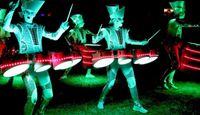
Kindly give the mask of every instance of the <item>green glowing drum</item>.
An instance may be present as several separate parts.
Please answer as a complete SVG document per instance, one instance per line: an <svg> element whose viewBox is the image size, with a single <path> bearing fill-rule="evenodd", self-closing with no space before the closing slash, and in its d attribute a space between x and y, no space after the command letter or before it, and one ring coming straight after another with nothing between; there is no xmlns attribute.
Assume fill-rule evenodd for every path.
<svg viewBox="0 0 200 115"><path fill-rule="evenodd" d="M152 49L150 50L136 49L133 51L133 62L134 64L138 64L141 65L150 63L154 61L158 58L159 55L157 51Z"/></svg>
<svg viewBox="0 0 200 115"><path fill-rule="evenodd" d="M11 77L21 74L27 70L32 62L32 61L28 59L27 55L21 54L11 54L13 55L8 55L5 57L1 59L0 70L1 68L1 73L2 73L4 77Z"/></svg>

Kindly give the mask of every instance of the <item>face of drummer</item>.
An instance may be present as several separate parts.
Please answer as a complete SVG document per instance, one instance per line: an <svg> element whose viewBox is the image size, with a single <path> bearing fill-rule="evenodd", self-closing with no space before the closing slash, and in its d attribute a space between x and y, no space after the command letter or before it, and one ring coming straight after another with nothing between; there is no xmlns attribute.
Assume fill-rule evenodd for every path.
<svg viewBox="0 0 200 115"><path fill-rule="evenodd" d="M82 18L78 18L80 19L76 20L75 25L77 28L82 28L84 25L85 24L83 19Z"/></svg>
<svg viewBox="0 0 200 115"><path fill-rule="evenodd" d="M180 19L186 18L185 17L185 4L183 2L182 4L178 4L174 9L174 12L176 16Z"/></svg>
<svg viewBox="0 0 200 115"><path fill-rule="evenodd" d="M115 18L111 19L111 21L112 22L115 29L120 29L118 28L122 27L124 21L123 18Z"/></svg>
<svg viewBox="0 0 200 115"><path fill-rule="evenodd" d="M24 17L24 21L28 23L32 23L34 18L36 14L34 11L27 9L22 9L23 17Z"/></svg>

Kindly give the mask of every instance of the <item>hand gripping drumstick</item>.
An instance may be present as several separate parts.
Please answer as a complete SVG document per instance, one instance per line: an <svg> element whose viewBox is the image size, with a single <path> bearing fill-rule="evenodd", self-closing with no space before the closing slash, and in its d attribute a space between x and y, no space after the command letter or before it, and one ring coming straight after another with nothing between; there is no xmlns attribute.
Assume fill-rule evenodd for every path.
<svg viewBox="0 0 200 115"><path fill-rule="evenodd" d="M98 31L96 35L97 37L96 39L93 40L97 41L97 38L98 40L99 41L104 38L99 39L98 38L98 35L102 27L102 24L101 24Z"/></svg>
<svg viewBox="0 0 200 115"><path fill-rule="evenodd" d="M102 24L101 24L97 33L97 37L102 27Z"/></svg>

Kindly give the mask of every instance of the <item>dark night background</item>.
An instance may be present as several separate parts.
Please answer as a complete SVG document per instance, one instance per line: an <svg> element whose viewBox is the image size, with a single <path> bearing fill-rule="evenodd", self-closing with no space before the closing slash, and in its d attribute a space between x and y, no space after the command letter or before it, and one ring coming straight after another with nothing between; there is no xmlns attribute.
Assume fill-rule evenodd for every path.
<svg viewBox="0 0 200 115"><path fill-rule="evenodd" d="M51 31L55 31L60 26L61 22L66 20L71 4L73 3L73 8L71 14L79 13L82 14L85 21L85 28L87 28L96 34L100 25L103 24L103 27L108 25L109 20L109 16L105 5L114 4L119 4L125 6L124 28L125 27L130 29L130 37L133 39L141 40L150 38L154 33L160 29L160 33L153 38L148 45L143 47L133 46L129 46L129 48L156 49L155 50L159 51L159 58L155 61L149 64L145 65L133 65L137 81L138 90L141 95L145 95L145 93L152 90L156 88L160 85L160 79L163 72L168 65L169 61L167 57L161 44L163 37L163 32L169 18L168 16L165 16L163 12L164 8L169 8L168 0L126 0L55 0L46 0L46 1L36 16L34 21L41 24L45 25L47 30ZM12 89L12 86L8 84L9 85L0 87L2 90L0 91L2 99L0 99L5 109L10 107L12 112L8 113L20 112L25 102L25 96L26 98L25 90L18 90ZM64 71L56 71L50 70L51 77L54 88L54 94L55 98L59 98L60 94L60 91L67 90L72 93L79 95L80 92L85 92L78 88L71 87L67 87L62 84L59 84L58 79L62 75ZM199 24L200 22L200 17L199 12L200 8L196 1L186 0L186 23ZM67 35L68 31L66 31L59 40L55 42L47 39L43 41L44 51L69 51L68 45L66 43L64 36ZM176 80L187 81L194 81L198 83L200 79L198 77L199 72L195 71L178 71L175 78ZM118 73L118 79L123 80L113 90L121 89L127 93L128 91L125 79L120 71ZM94 89L82 89L84 90L89 92L93 92L94 94L89 96L85 94L81 94L85 97L89 97L98 99L99 94L102 88L102 87L95 89L99 91L97 92L93 91ZM8 8L8 3L12 0L1 0L0 7ZM13 23L20 21L22 21L17 13L20 9L18 7L14 16ZM15 39L8 40L8 47L12 47L13 44L18 49L17 43ZM106 74L105 68L94 71L97 74ZM71 73L75 72L80 66L75 66ZM74 26L69 18L70 26L72 27ZM68 98L75 96L70 94ZM12 38L16 37L12 33ZM54 99L52 105L56 103ZM61 102L61 99L56 99ZM81 99L75 102L81 101ZM80 98L78 95L77 98ZM5 99L6 101L2 101Z"/></svg>

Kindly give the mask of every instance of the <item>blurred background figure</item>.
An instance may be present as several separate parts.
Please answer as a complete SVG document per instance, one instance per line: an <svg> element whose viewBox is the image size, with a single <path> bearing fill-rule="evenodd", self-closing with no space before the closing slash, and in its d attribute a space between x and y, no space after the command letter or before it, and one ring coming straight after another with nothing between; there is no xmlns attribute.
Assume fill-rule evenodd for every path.
<svg viewBox="0 0 200 115"><path fill-rule="evenodd" d="M6 13L6 9L0 8L0 57L2 57L5 52L6 44L6 40L10 38L11 36L11 34L3 29L3 24Z"/></svg>
<svg viewBox="0 0 200 115"><path fill-rule="evenodd" d="M173 10L174 14L174 18L170 19L167 26L166 35L164 40L163 41L164 48L168 55L170 60L170 67L165 70L164 73L161 78L162 81L160 82L163 82L163 87L166 89L171 89L169 88L178 89L177 85L176 87L175 85L173 81L174 81L174 77L175 73L180 66L180 55L182 48L182 44L183 44L181 39L182 37L182 28L185 24L184 17L185 19L185 1L181 0L176 0L178 1L169 2L170 5Z"/></svg>

